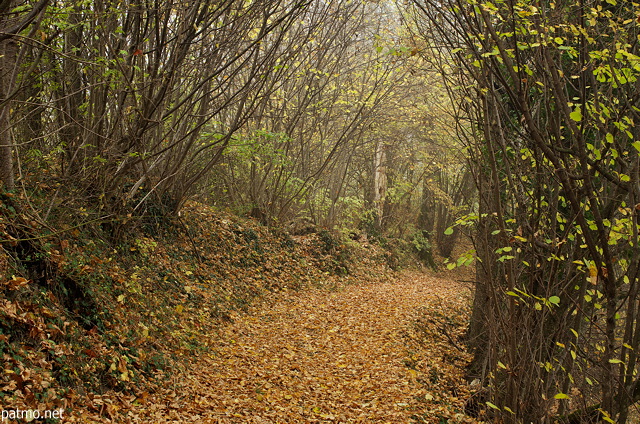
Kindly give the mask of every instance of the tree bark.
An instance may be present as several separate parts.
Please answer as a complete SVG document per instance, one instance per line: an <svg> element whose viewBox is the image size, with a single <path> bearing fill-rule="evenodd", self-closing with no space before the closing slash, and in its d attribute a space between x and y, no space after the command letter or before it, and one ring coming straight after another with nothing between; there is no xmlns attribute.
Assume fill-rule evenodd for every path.
<svg viewBox="0 0 640 424"><path fill-rule="evenodd" d="M380 230L382 227L382 221L384 213L384 209L387 187L386 156L386 147L383 142L378 142L375 153L374 162L374 203L376 210L376 227Z"/></svg>
<svg viewBox="0 0 640 424"><path fill-rule="evenodd" d="M9 98L12 91L17 58L17 52L18 48L17 44L13 38L6 38L0 42L0 180L4 185L5 189L12 190L15 186L13 171L13 150L11 136L11 124L10 120L11 108L11 102ZM0 33L6 31L12 24L12 20L0 18Z"/></svg>
<svg viewBox="0 0 640 424"><path fill-rule="evenodd" d="M45 8L49 0L42 0L33 6L30 11L25 14L9 14L19 4L14 0L0 2L0 181L6 189L11 190L15 187L13 164L13 142L11 132L11 98L14 94L18 65L18 54L19 46L14 38L18 33L28 27Z"/></svg>
<svg viewBox="0 0 640 424"><path fill-rule="evenodd" d="M480 218L477 227L476 238L474 242L477 255L481 262L476 265L476 278L472 312L468 330L466 335L467 345L474 356L467 374L472 378L477 378L484 382L487 376L488 368L489 342L487 321L489 309L489 294L490 280L492 276L491 269L492 254L490 240L491 227L489 216L481 217L491 209L487 202L486 193L492 190L487 186L491 184L491 177L480 171L478 175L482 179L479 183L479 202L480 208L479 212Z"/></svg>

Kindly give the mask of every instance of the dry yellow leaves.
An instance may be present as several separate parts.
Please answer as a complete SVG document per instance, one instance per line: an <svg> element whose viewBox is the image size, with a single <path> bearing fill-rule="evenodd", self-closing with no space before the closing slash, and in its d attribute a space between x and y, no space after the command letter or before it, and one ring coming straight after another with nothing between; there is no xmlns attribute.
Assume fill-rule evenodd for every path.
<svg viewBox="0 0 640 424"><path fill-rule="evenodd" d="M219 334L210 335L211 350L195 360L185 375L176 375L175 380L162 392L131 399L126 413L119 413L133 423L309 423L313 422L408 423L417 416L422 417L420 422L438 422L439 417L450 417L453 422L474 422L459 413L463 400L441 393L432 393L424 387L425 371L420 364L438 365L446 373L452 365L432 363L441 359L435 350L447 348L438 342L428 343L434 351L416 352L407 335L419 316L432 308L443 308L443 299L458 299L464 289L451 282L419 274L406 274L395 281L339 286L334 291L310 290L282 293L271 301L234 316L234 322L222 328ZM120 358L117 369L127 373L126 363ZM432 410L434 421L427 419ZM451 381L458 377L452 374Z"/></svg>

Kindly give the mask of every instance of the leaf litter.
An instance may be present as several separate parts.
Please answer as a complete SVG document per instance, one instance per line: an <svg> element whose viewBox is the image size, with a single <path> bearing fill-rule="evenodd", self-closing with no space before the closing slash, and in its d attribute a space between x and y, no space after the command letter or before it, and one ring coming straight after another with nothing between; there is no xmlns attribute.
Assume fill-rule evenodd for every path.
<svg viewBox="0 0 640 424"><path fill-rule="evenodd" d="M324 233L290 237L233 217L221 216L197 204L187 207L183 231L134 236L116 251L90 238L91 234L74 233L57 245L32 246L34 251L46 253L49 276L38 283L26 274L17 266L10 272L8 256L0 254L0 326L4 326L0 338L4 368L0 381L2 409L64 409L64 423L245 423L342 422L474 422L461 413L469 391L462 374L469 357L458 347L468 318L469 289L453 282L451 275L429 275L416 272L392 273L388 253L365 240L350 246Z"/></svg>
<svg viewBox="0 0 640 424"><path fill-rule="evenodd" d="M457 348L468 312L468 289L452 281L415 272L408 272L388 281L334 286L334 290L313 289L281 293L252 307L245 313L232 313L230 324L221 327L209 340L210 351L193 359L191 367L186 374L176 375L169 386L152 393L120 399L113 421L136 423L340 423L478 422L463 414L464 401L471 395L462 375L469 356Z"/></svg>

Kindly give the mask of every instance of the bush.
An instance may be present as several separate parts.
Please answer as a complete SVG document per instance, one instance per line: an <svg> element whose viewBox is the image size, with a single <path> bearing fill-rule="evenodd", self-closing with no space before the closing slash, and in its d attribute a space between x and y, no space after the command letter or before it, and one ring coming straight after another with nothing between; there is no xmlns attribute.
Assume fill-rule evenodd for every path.
<svg viewBox="0 0 640 424"><path fill-rule="evenodd" d="M412 234L411 238L411 242L421 262L429 266L433 269L437 269L437 266L433 258L432 250L432 246L429 240L429 233L424 230L417 230Z"/></svg>

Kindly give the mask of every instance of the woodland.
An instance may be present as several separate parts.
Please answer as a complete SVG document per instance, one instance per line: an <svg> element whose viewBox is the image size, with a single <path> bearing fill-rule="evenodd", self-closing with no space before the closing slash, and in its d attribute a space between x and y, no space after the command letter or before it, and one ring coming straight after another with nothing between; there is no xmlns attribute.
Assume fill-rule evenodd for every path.
<svg viewBox="0 0 640 424"><path fill-rule="evenodd" d="M640 4L629 0L116 0L0 0L0 356L0 408L3 422L140 423L629 423L640 422L640 225L640 55ZM33 411L60 411L64 418L33 417Z"/></svg>

